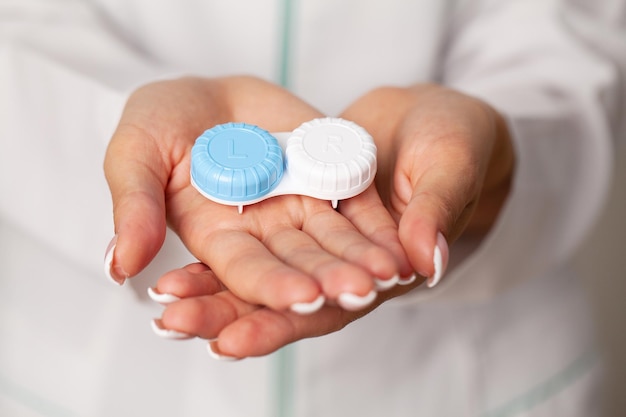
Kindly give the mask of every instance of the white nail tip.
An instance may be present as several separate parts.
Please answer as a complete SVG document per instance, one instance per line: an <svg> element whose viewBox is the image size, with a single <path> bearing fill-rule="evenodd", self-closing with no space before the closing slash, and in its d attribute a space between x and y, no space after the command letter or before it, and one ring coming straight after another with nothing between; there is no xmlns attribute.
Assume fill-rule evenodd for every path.
<svg viewBox="0 0 626 417"><path fill-rule="evenodd" d="M364 296L360 296L350 293L343 293L339 295L338 300L339 305L346 310L358 310L365 307L373 302L377 295L377 291L373 290Z"/></svg>
<svg viewBox="0 0 626 417"><path fill-rule="evenodd" d="M151 326L154 333L160 337L167 339L178 340L183 340L192 338L193 336L189 334L177 331L164 328L160 319L155 319L151 321Z"/></svg>
<svg viewBox="0 0 626 417"><path fill-rule="evenodd" d="M221 354L218 353L213 350L212 346L213 342L209 342L207 345L207 350L210 356L214 359L220 361L227 361L232 362L237 361L240 359L238 358Z"/></svg>
<svg viewBox="0 0 626 417"><path fill-rule="evenodd" d="M114 238L107 249L105 254L104 265L104 271L105 275L109 281L117 286L120 286L124 284L124 281L118 282L112 275L111 271L114 253L116 245L115 242L115 238Z"/></svg>
<svg viewBox="0 0 626 417"><path fill-rule="evenodd" d="M430 289L434 287L439 283L443 276L447 267L449 253L449 249L448 244L445 238L442 233L438 233L437 238L437 243L434 249L433 261L435 272L434 270L434 275L427 280L427 285Z"/></svg>
<svg viewBox="0 0 626 417"><path fill-rule="evenodd" d="M409 285L416 281L417 277L417 274L414 273L409 276L409 277L401 279L398 281L398 285Z"/></svg>
<svg viewBox="0 0 626 417"><path fill-rule="evenodd" d="M431 288L435 287L440 281L443 274L443 264L441 251L439 247L440 246L436 246L434 250L434 256L433 263L434 261L435 272L432 278L428 280L427 285L430 289Z"/></svg>
<svg viewBox="0 0 626 417"><path fill-rule="evenodd" d="M306 314L311 314L319 310L324 304L326 299L323 295L319 295L314 301L307 303L304 302L300 303L295 303L291 305L290 310L296 313L305 315Z"/></svg>
<svg viewBox="0 0 626 417"><path fill-rule="evenodd" d="M391 278L386 280L382 280L377 278L375 278L374 283L375 281L376 289L379 291L384 291L392 288L397 284L400 282L399 275L395 275Z"/></svg>
<svg viewBox="0 0 626 417"><path fill-rule="evenodd" d="M160 293L153 289L150 286L147 290L148 296L154 301L158 303L166 305L180 300L180 298L172 294L166 293Z"/></svg>

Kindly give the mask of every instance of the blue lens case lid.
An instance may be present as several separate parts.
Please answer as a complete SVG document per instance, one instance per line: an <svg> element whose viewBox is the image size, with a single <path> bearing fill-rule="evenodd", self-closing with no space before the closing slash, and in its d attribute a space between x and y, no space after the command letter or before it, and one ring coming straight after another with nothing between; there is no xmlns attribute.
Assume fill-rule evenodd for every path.
<svg viewBox="0 0 626 417"><path fill-rule="evenodd" d="M282 150L275 137L268 132L254 125L243 123L228 123L212 127L197 138L192 150L191 180L195 187L207 197L228 202L246 202L258 199L269 193L279 184L284 172L284 166Z"/></svg>

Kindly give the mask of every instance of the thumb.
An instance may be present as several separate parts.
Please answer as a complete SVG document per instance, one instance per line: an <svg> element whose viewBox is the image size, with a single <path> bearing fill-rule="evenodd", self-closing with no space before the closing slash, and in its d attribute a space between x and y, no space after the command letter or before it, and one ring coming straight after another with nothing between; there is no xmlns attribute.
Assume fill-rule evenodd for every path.
<svg viewBox="0 0 626 417"><path fill-rule="evenodd" d="M135 275L148 265L157 253L162 245L165 237L166 227L164 193L169 171L154 141L141 130L125 126L119 126L108 147L104 165L105 174L110 190L113 202L115 234L105 254L105 273L113 281L122 286L126 279Z"/></svg>
<svg viewBox="0 0 626 417"><path fill-rule="evenodd" d="M429 164L418 168L414 165L411 173L397 172L395 178L395 192L392 196L392 205L400 208L399 237L413 267L417 273L427 278L428 287L434 287L440 281L448 264L449 254L448 241L452 241L462 233L473 213L478 199L480 179L477 174L472 174L469 163L461 163L459 158L452 158L446 161L439 159L436 164Z"/></svg>

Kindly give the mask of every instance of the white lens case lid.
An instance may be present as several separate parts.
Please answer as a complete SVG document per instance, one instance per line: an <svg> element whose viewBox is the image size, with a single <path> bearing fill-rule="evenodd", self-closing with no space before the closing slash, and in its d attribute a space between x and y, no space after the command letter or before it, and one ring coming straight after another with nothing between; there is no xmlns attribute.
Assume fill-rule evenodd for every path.
<svg viewBox="0 0 626 417"><path fill-rule="evenodd" d="M206 131L196 142L192 151L191 181L193 186L206 197L221 204L237 206L242 213L243 207L279 195L296 194L332 201L333 207L337 206L338 200L350 198L362 192L373 182L376 171L376 148L373 139L365 129L355 123L344 119L327 117L312 120L304 123L292 132L269 133L253 125L231 123L217 126ZM275 145L270 138L274 138L284 153L283 168L271 177L275 179L273 188L267 187L267 174L256 169L252 173L249 165L262 165L263 169L270 165L265 161L260 162L264 151L272 161L272 167L276 165ZM242 164L243 157L255 154L254 164ZM207 146L207 139L228 141L228 145L211 143ZM218 188L227 192L215 193L217 180L221 182ZM212 153L211 149L218 149L224 155ZM251 129L242 134L242 130Z"/></svg>

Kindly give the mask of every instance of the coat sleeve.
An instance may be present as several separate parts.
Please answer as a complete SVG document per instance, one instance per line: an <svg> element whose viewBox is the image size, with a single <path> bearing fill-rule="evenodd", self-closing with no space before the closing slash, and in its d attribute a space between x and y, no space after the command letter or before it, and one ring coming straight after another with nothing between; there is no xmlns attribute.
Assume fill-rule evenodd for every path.
<svg viewBox="0 0 626 417"><path fill-rule="evenodd" d="M479 242L461 240L451 248L451 255L459 254L463 258L450 261L456 264L435 291L416 291L415 298L460 298L468 300L485 300L528 280L545 276L568 261L593 225L604 203L612 177L614 146L624 135L626 60L626 1L598 1L591 4L582 1L514 0L505 2L486 0L482 1L460 1L450 22L450 34L443 54L442 83L480 98L489 103L505 116L513 137L517 160L511 194L492 231Z"/></svg>
<svg viewBox="0 0 626 417"><path fill-rule="evenodd" d="M143 79L156 76L159 71L158 66L121 39L110 29L105 18L86 2L63 0L51 2L44 0L0 1L0 221L7 222L53 248L67 260L99 273L100 278L103 250L113 233L111 204L102 169L102 162L108 141L116 125L129 92Z"/></svg>

